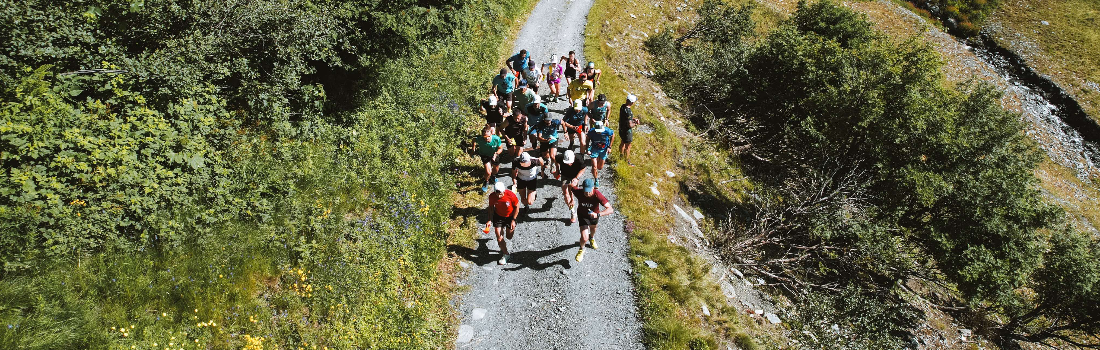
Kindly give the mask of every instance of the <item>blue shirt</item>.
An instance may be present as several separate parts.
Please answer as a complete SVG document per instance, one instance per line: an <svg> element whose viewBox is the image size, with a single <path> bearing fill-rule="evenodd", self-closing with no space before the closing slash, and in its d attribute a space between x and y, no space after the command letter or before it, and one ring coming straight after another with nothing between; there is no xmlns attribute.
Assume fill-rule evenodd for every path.
<svg viewBox="0 0 1100 350"><path fill-rule="evenodd" d="M580 112L576 111L572 108L567 109L565 112L563 121L571 125L576 126L580 126L584 124L585 118L589 112L586 107L581 107Z"/></svg>
<svg viewBox="0 0 1100 350"><path fill-rule="evenodd" d="M508 59L508 60L512 61L512 66L514 70L522 72L527 69L529 61L529 57L526 55L522 55L519 52Z"/></svg>
<svg viewBox="0 0 1100 350"><path fill-rule="evenodd" d="M587 135L589 142L589 148L595 150L599 150L608 149L610 146L611 137L613 136L613 132L610 128L604 127L603 132L598 132L594 129L589 130Z"/></svg>
<svg viewBox="0 0 1100 350"><path fill-rule="evenodd" d="M502 77L499 75L494 76L492 82L497 88L498 92L507 94L513 92L515 85L515 77L509 73Z"/></svg>
<svg viewBox="0 0 1100 350"><path fill-rule="evenodd" d="M536 125L532 130L533 133L549 140L549 142L555 142L558 138L558 133L561 125L561 121L556 119L552 119L549 125L541 122Z"/></svg>

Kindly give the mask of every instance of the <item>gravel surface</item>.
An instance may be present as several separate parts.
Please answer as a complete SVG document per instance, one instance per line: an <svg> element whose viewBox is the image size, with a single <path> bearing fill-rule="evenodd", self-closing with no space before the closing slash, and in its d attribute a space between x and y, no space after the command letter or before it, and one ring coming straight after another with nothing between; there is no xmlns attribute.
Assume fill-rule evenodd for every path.
<svg viewBox="0 0 1100 350"><path fill-rule="evenodd" d="M577 224L569 224L569 210L561 197L560 180L539 180L537 199L526 218L521 214L514 238L509 243L511 259L507 265L497 265L500 254L492 233L480 235L475 248L456 251L465 261L459 264L468 270L467 276L460 284L469 286L469 291L458 302L461 325L455 347L461 349L641 349L641 326L637 316L629 261L626 256L628 249L621 216L617 213L601 218L596 236L600 250L587 249L583 262L574 262L579 234ZM551 55L564 55L574 49L583 63L584 28L592 0L543 0L537 4L517 39L514 52L527 48L538 64L545 63ZM609 168L605 167L601 174L601 191L614 205L616 201ZM559 117L567 105L564 100L547 104L552 114ZM504 163L500 174L510 174L510 163ZM512 180L502 175L498 180L510 184ZM549 93L544 81L540 93ZM487 218L481 213L478 218L482 224Z"/></svg>

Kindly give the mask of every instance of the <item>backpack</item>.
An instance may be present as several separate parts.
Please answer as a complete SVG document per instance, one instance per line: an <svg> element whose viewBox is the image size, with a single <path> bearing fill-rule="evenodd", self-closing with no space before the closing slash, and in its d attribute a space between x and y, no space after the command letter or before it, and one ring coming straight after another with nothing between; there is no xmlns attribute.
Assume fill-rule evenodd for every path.
<svg viewBox="0 0 1100 350"><path fill-rule="evenodd" d="M610 146L609 142L612 134L610 130L605 128L604 132L596 132L593 130L589 132L590 144L593 149L604 150L608 149Z"/></svg>

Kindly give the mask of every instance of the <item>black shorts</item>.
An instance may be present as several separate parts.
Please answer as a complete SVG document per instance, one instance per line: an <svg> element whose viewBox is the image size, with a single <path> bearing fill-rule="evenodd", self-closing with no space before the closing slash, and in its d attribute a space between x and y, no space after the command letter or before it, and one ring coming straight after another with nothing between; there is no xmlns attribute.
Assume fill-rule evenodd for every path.
<svg viewBox="0 0 1100 350"><path fill-rule="evenodd" d="M557 146L558 142L556 139L554 142L540 142L539 147L539 153L544 156L549 154L549 151Z"/></svg>
<svg viewBox="0 0 1100 350"><path fill-rule="evenodd" d="M514 220L512 216L506 216L494 215L492 220L492 224L494 227L508 229Z"/></svg>
<svg viewBox="0 0 1100 350"><path fill-rule="evenodd" d="M577 79L578 75L578 71L575 69L571 67L566 67L565 72L565 76L570 79Z"/></svg>
<svg viewBox="0 0 1100 350"><path fill-rule="evenodd" d="M505 93L498 90L497 92L497 96L499 100L498 104L499 103L505 103L510 102L511 96L512 93Z"/></svg>
<svg viewBox="0 0 1100 350"><path fill-rule="evenodd" d="M486 114L485 119L488 124L492 124L497 125L503 122L503 118L504 119L502 115L498 116L494 115L490 115Z"/></svg>
<svg viewBox="0 0 1100 350"><path fill-rule="evenodd" d="M578 213L578 225L582 227L585 226L594 226L598 225L599 217L595 218L592 218L587 215L582 213Z"/></svg>
<svg viewBox="0 0 1100 350"><path fill-rule="evenodd" d="M487 155L489 156L479 154L479 156L481 160L481 164L491 163L491 164L495 166L500 164L499 159L493 155Z"/></svg>
<svg viewBox="0 0 1100 350"><path fill-rule="evenodd" d="M620 130L619 133L621 142L626 143L632 143L634 135L632 130Z"/></svg>
<svg viewBox="0 0 1100 350"><path fill-rule="evenodd" d="M523 180L517 179L517 190L522 190L524 189L530 191L535 191L537 188L537 176L536 179L530 180Z"/></svg>

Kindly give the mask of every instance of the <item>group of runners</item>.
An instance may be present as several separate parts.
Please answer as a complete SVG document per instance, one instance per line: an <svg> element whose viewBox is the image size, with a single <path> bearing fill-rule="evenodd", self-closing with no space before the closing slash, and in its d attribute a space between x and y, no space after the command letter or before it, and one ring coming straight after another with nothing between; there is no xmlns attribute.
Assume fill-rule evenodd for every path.
<svg viewBox="0 0 1100 350"><path fill-rule="evenodd" d="M525 49L505 60L505 65L493 79L487 98L480 103L480 110L486 121L481 134L474 139L475 149L484 167L482 192L489 192L488 217L484 232L494 231L501 254L498 264L506 264L510 256L506 241L512 239L520 214L526 214L536 197L539 179L553 178L560 181L562 194L570 211L570 223L578 223L580 233L579 248L575 258L579 262L583 260L585 247L599 249L594 239L599 218L613 213L613 207L599 190L599 175L611 153L610 149L616 136L608 124L612 104L605 95L596 93L602 73L591 61L582 67L574 50L566 56L553 56L544 64L537 64ZM628 165L634 127L640 124L631 109L638 98L631 93L619 109L619 151ZM496 179L502 159L511 159L511 186ZM551 114L546 103L559 101L564 98L570 103L560 117ZM538 94L543 81L548 87L548 94ZM590 164L591 178L583 178Z"/></svg>

